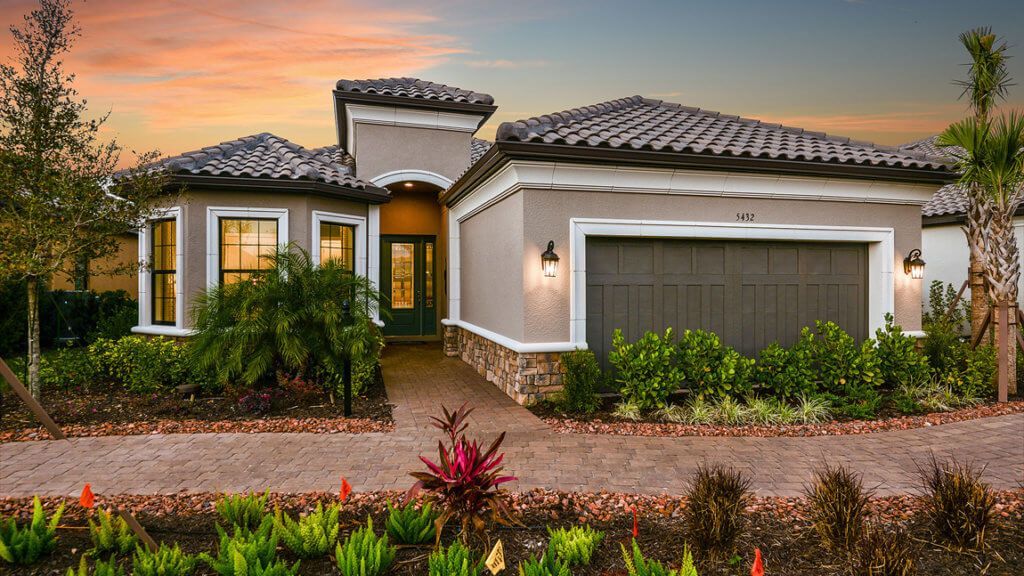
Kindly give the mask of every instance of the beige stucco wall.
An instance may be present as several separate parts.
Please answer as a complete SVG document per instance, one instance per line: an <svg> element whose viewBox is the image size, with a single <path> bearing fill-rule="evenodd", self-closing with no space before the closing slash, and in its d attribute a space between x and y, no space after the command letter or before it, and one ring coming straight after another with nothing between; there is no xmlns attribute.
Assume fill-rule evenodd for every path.
<svg viewBox="0 0 1024 576"><path fill-rule="evenodd" d="M134 234L126 234L119 237L117 249L112 255L89 262L89 271L88 288L96 292L123 290L129 293L133 299L138 299L138 278L135 268L138 258L138 237ZM74 290L73 267L68 265L65 272L54 275L51 284L51 288L57 290Z"/></svg>
<svg viewBox="0 0 1024 576"><path fill-rule="evenodd" d="M291 242L307 251L311 250L312 231L311 226L313 209L363 217L367 217L367 207L364 203L311 195L254 191L214 191L198 189L190 189L187 194L168 204L179 206L183 209L179 225L183 226L184 266L179 265L179 280L184 286L185 327L190 326L189 311L196 295L207 287L207 207L213 207L234 209L245 208L271 208L288 210L288 238L279 238L279 243ZM364 237L356 240L364 243L368 240Z"/></svg>
<svg viewBox="0 0 1024 576"><path fill-rule="evenodd" d="M383 174L398 170L422 170L439 174L453 181L469 166L470 143L472 135L468 132L427 128L355 123L355 154L358 178L371 180Z"/></svg>
<svg viewBox="0 0 1024 576"><path fill-rule="evenodd" d="M523 249L528 243L524 241L524 194L516 193L460 223L460 285L461 303L460 308L461 320L520 341L524 340L524 324L523 319L524 301L531 296L524 288L524 268L516 264L530 260L528 253L524 258ZM568 300L566 296L566 310L568 310Z"/></svg>

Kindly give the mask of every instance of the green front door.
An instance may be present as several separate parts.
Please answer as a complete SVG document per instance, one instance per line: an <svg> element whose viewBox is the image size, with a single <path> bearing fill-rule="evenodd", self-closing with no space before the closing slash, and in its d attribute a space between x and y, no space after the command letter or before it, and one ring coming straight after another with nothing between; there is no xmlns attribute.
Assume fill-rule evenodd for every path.
<svg viewBox="0 0 1024 576"><path fill-rule="evenodd" d="M389 336L436 336L436 290L435 275L436 245L434 236L381 236L381 290L384 297L382 307L389 315L384 318L384 335Z"/></svg>

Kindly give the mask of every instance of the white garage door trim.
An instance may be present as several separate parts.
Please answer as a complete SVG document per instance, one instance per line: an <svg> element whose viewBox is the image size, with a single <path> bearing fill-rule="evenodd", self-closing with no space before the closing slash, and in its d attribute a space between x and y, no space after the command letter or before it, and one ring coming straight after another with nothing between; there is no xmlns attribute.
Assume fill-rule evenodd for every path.
<svg viewBox="0 0 1024 576"><path fill-rule="evenodd" d="M771 240L866 243L868 248L868 335L884 325L884 315L894 311L894 263L895 253L893 228L820 226L806 225L750 224L739 225L731 223L609 219L570 218L570 342L576 347L586 349L586 240L588 236L754 240Z"/></svg>

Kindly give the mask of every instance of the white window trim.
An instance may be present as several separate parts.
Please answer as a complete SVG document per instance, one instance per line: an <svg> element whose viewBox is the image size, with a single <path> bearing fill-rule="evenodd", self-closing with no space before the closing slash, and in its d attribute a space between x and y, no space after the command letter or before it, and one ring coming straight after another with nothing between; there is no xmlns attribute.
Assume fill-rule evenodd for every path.
<svg viewBox="0 0 1024 576"><path fill-rule="evenodd" d="M207 263L206 268L207 289L215 287L219 284L220 241L218 224L221 218L243 218L276 219L278 224L278 245L280 246L288 243L289 239L288 219L289 215L288 209L253 207L207 207L206 242Z"/></svg>
<svg viewBox="0 0 1024 576"><path fill-rule="evenodd" d="M168 208L157 210L139 231L138 243L139 273L138 297L139 311L138 325L132 328L133 333L152 335L181 336L189 336L193 331L184 327L184 231L183 212L180 205ZM175 325L157 325L152 323L152 301L151 296L152 286L151 259L152 223L161 220L173 219L176 223L175 250Z"/></svg>
<svg viewBox="0 0 1024 576"><path fill-rule="evenodd" d="M354 228L353 239L355 243L354 250L354 272L363 276L367 275L366 224L367 219L363 217L317 210L312 210L311 250L312 260L315 265L319 265L321 256L320 251L321 238L320 227L322 223L350 226Z"/></svg>
<svg viewBox="0 0 1024 576"><path fill-rule="evenodd" d="M750 240L768 240L867 243L868 249L868 333L873 334L875 330L884 326L884 315L894 311L894 266L895 252L893 228L875 227L757 224L737 225L733 223L608 219L570 218L570 340L579 348L586 348L586 241L589 236L613 236L647 238L684 238Z"/></svg>

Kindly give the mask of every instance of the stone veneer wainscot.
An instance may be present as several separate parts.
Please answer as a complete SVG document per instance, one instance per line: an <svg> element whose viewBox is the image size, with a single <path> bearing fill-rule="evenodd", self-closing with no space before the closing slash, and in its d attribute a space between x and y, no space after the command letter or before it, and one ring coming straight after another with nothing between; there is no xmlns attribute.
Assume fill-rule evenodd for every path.
<svg viewBox="0 0 1024 576"><path fill-rule="evenodd" d="M449 325L444 327L444 351L447 356L460 358L488 380L496 385L519 404L531 404L562 388L562 373L559 353L519 353L460 327Z"/></svg>

